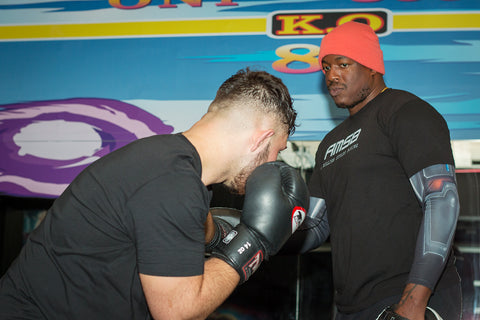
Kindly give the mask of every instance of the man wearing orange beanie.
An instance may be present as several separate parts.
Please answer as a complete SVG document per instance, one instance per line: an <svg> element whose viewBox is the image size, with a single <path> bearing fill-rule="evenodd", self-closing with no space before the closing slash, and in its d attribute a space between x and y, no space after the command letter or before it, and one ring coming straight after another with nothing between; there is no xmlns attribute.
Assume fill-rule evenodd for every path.
<svg viewBox="0 0 480 320"><path fill-rule="evenodd" d="M319 61L329 93L337 106L348 110L350 116L326 136L318 147L315 168L309 183L311 197L308 215L300 230L295 233L287 247L296 241L301 253L317 247L329 236L331 240L337 320L408 319L412 320L429 319L458 320L461 316L461 287L452 252L452 243L459 212L459 206L454 163L447 124L440 114L428 103L409 92L387 88L383 78L385 70L382 52L377 35L368 25L357 22L346 22L326 35L321 42Z"/></svg>

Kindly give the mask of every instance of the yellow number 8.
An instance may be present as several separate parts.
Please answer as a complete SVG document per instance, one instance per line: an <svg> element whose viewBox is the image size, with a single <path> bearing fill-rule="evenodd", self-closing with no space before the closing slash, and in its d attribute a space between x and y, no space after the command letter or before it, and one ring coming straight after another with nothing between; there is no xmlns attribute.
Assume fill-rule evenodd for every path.
<svg viewBox="0 0 480 320"><path fill-rule="evenodd" d="M274 53L282 59L275 61L272 65L273 69L283 73L291 73L296 74L317 72L321 69L318 62L319 46L308 44L292 44L279 47ZM304 64L306 68L292 68L288 65L295 62L299 62ZM307 52L302 54L292 52L295 50L307 50Z"/></svg>

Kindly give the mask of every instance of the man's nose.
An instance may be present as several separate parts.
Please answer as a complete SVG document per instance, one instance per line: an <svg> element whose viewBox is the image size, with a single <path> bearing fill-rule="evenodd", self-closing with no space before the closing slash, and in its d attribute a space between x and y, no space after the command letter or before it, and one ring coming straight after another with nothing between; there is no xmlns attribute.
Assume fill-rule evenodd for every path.
<svg viewBox="0 0 480 320"><path fill-rule="evenodd" d="M338 82L339 78L339 74L337 69L333 67L326 73L326 80L332 82Z"/></svg>

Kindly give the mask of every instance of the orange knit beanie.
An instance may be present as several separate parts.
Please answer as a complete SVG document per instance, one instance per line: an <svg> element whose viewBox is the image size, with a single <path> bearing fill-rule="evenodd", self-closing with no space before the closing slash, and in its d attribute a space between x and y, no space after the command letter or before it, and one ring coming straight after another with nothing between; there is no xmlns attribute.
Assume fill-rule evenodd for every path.
<svg viewBox="0 0 480 320"><path fill-rule="evenodd" d="M330 32L322 39L320 47L319 58L320 67L322 67L322 59L327 55L332 54L345 56L361 64L382 74L385 74L383 55L377 36L371 27L365 24L353 21L350 21L337 27Z"/></svg>

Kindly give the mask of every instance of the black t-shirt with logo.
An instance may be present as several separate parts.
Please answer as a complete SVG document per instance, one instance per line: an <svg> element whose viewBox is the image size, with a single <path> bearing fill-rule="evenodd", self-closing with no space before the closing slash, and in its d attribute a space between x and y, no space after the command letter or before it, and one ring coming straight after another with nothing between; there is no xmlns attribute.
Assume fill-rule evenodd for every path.
<svg viewBox="0 0 480 320"><path fill-rule="evenodd" d="M16 299L0 312L22 312L38 319L148 319L149 315L138 273L162 276L190 276L202 274L204 263L204 224L209 207L210 195L201 180L201 164L199 156L195 149L182 134L154 136L138 140L101 158L82 172L56 201L41 224L30 236L19 257L0 284L5 291L14 292Z"/></svg>
<svg viewBox="0 0 480 320"><path fill-rule="evenodd" d="M415 255L416 241L423 213L409 180L412 175L429 166L436 164L454 164L450 143L449 131L444 119L432 106L414 95L404 91L389 89L376 97L357 113L347 119L331 131L322 141L317 151L315 168L309 183L311 196L325 199L331 234L335 296L337 305L342 312L357 312L384 298L402 293ZM440 283L452 282L458 280L451 256Z"/></svg>

